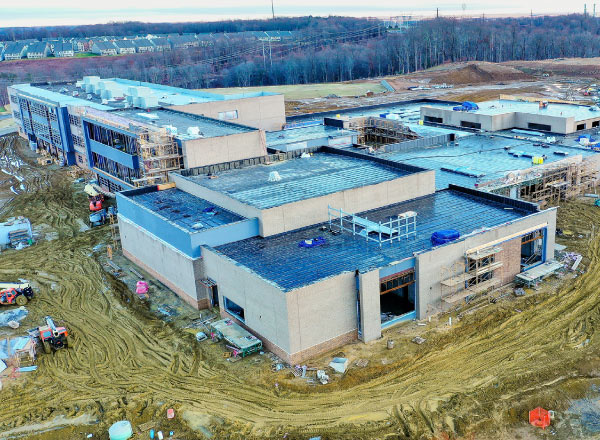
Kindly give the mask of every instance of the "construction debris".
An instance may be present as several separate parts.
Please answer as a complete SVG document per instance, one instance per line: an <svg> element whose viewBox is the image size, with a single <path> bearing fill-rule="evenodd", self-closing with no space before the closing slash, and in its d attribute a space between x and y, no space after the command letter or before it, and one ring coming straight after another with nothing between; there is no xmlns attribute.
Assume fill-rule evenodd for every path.
<svg viewBox="0 0 600 440"><path fill-rule="evenodd" d="M417 336L412 339L413 344L414 343L420 345L427 341L423 338L419 336Z"/></svg>
<svg viewBox="0 0 600 440"><path fill-rule="evenodd" d="M346 358L335 357L330 363L329 366L335 371L342 374L345 373L349 363L348 359Z"/></svg>

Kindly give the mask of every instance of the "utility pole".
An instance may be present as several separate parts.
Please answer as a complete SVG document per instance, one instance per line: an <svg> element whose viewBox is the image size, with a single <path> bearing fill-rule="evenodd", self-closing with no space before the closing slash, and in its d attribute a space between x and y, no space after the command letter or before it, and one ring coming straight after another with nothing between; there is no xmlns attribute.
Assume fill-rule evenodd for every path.
<svg viewBox="0 0 600 440"><path fill-rule="evenodd" d="M265 49L264 40L262 43L263 65L263 67L266 72L266 62Z"/></svg>
<svg viewBox="0 0 600 440"><path fill-rule="evenodd" d="M272 8L272 18L275 19L274 8L274 0L271 0Z"/></svg>
<svg viewBox="0 0 600 440"><path fill-rule="evenodd" d="M439 8L436 8L436 19L439 19Z"/></svg>

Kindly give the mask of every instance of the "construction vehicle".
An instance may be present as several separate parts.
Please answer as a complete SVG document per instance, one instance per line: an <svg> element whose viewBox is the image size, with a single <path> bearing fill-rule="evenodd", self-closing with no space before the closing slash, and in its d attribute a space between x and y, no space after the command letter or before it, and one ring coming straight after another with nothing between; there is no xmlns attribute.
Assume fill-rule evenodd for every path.
<svg viewBox="0 0 600 440"><path fill-rule="evenodd" d="M40 342L46 354L47 354L62 348L68 348L70 345L68 330L64 327L57 327L50 316L46 316L45 319L46 325L38 327L37 329L32 329L28 332L30 336Z"/></svg>
<svg viewBox="0 0 600 440"><path fill-rule="evenodd" d="M90 213L89 218L89 222L91 227L101 226L105 224L106 220L106 212L105 208L95 212Z"/></svg>
<svg viewBox="0 0 600 440"><path fill-rule="evenodd" d="M0 305L13 305L24 306L29 300L33 298L33 291L30 286L28 289L19 289L10 287L12 288L0 290Z"/></svg>

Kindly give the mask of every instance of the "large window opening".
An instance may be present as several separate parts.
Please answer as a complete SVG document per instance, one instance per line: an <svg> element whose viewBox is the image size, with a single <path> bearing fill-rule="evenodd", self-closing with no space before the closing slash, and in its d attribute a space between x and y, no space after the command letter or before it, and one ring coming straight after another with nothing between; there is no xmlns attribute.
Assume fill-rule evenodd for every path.
<svg viewBox="0 0 600 440"><path fill-rule="evenodd" d="M443 123L443 118L439 117L429 116L424 116L424 120L425 122L438 123Z"/></svg>
<svg viewBox="0 0 600 440"><path fill-rule="evenodd" d="M551 130L551 126L546 124L532 123L528 123L528 128L531 129L539 131L546 131L550 132Z"/></svg>
<svg viewBox="0 0 600 440"><path fill-rule="evenodd" d="M592 124L592 128L599 127L600 125L600 120L596 121L593 121Z"/></svg>
<svg viewBox="0 0 600 440"><path fill-rule="evenodd" d="M237 304L226 297L224 297L224 302L226 311L233 315L241 321L244 322L245 320L244 308L243 308Z"/></svg>
<svg viewBox="0 0 600 440"><path fill-rule="evenodd" d="M381 321L382 325L390 322L402 316L415 311L415 284L414 271L411 269L410 271L398 273L380 280L380 307Z"/></svg>
<svg viewBox="0 0 600 440"><path fill-rule="evenodd" d="M580 130L584 130L585 128L585 123L581 123L583 124L578 124L576 130L578 131Z"/></svg>
<svg viewBox="0 0 600 440"><path fill-rule="evenodd" d="M540 229L525 235L521 239L521 269L524 270L531 266L542 262L543 258L543 245L544 231Z"/></svg>
<svg viewBox="0 0 600 440"><path fill-rule="evenodd" d="M477 129L481 129L481 123L472 122L468 121L461 121L461 127Z"/></svg>

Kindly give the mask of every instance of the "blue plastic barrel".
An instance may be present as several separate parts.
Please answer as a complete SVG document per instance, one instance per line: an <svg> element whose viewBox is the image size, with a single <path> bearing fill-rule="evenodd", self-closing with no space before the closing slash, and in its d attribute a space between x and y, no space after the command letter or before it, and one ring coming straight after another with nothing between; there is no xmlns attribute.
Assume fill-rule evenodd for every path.
<svg viewBox="0 0 600 440"><path fill-rule="evenodd" d="M127 440L131 438L133 434L131 423L128 421L120 421L113 424L109 429L109 436L110 440Z"/></svg>

